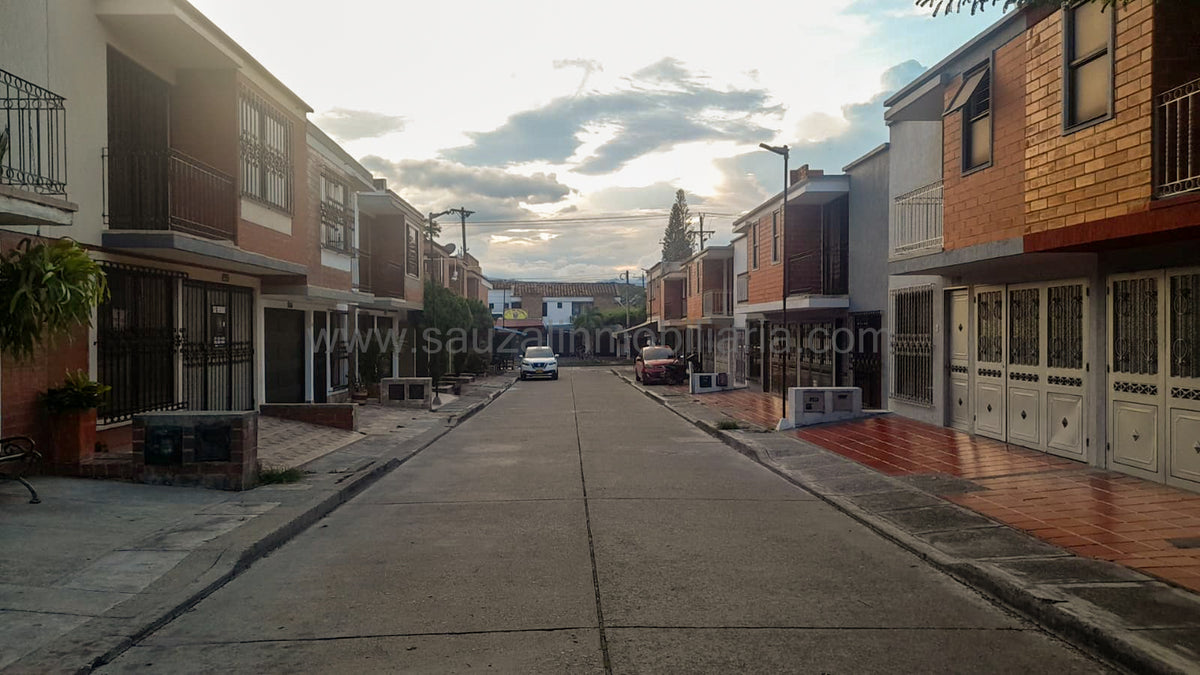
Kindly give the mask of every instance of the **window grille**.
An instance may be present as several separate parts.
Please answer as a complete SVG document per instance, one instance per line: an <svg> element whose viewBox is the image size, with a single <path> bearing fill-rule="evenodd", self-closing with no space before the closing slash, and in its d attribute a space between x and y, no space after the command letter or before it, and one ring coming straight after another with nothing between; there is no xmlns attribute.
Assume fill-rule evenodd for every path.
<svg viewBox="0 0 1200 675"><path fill-rule="evenodd" d="M934 315L933 303L934 293L933 286L927 285L891 291L892 323L891 350L893 363L892 398L922 405L933 405L933 337Z"/></svg>
<svg viewBox="0 0 1200 675"><path fill-rule="evenodd" d="M289 214L292 212L293 180L291 149L292 123L283 114L270 105L261 97L243 88L240 96L239 107L242 184L242 195Z"/></svg>

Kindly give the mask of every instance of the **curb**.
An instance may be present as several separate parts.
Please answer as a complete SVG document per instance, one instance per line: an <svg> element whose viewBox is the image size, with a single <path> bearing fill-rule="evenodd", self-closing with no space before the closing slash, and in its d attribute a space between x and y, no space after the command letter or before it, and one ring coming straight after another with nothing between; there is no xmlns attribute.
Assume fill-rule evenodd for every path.
<svg viewBox="0 0 1200 675"><path fill-rule="evenodd" d="M1184 655L1142 638L1137 632L1085 612L1068 611L1071 604L1066 597L1053 593L1053 589L1033 589L998 569L942 551L923 539L842 496L832 493L814 481L793 475L777 465L766 448L733 434L718 429L706 421L689 415L673 406L663 397L648 391L614 368L611 373L680 417L789 482L806 491L962 583L1011 608L1062 639L1116 665L1139 672L1172 674L1194 672L1195 664ZM1026 533L999 522L1000 526L1028 538ZM1064 557L1079 557L1063 549ZM797 444L810 446L797 438Z"/></svg>
<svg viewBox="0 0 1200 675"><path fill-rule="evenodd" d="M418 436L405 446L400 456L392 456L344 484L334 492L245 548L229 568L213 580L175 604L168 610L151 619L132 634L125 637L117 644L75 671L80 674L86 674L111 662L141 641L191 609L244 572L254 563L279 548L376 482L420 453L495 400L514 384L514 380L458 415L451 416L446 426L433 428ZM371 437L366 436L344 447L351 447Z"/></svg>

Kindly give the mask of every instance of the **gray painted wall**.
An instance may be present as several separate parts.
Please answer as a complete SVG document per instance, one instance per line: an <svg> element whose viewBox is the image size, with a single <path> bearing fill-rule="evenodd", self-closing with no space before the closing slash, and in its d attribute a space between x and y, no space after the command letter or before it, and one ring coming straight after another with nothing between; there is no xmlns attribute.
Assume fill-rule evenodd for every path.
<svg viewBox="0 0 1200 675"><path fill-rule="evenodd" d="M889 198L894 198L941 179L943 171L942 144L942 122L913 121L893 123L889 128L890 149L888 153L890 173Z"/></svg>
<svg viewBox="0 0 1200 675"><path fill-rule="evenodd" d="M889 151L885 150L852 167L847 173L850 177L849 208L849 287L851 312L884 310L887 302L888 283L887 279L889 191Z"/></svg>

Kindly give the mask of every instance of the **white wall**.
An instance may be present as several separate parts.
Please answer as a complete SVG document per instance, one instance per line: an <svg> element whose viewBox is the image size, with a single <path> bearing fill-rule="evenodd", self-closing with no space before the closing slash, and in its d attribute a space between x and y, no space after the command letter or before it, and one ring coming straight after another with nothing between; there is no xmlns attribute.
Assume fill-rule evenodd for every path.
<svg viewBox="0 0 1200 675"><path fill-rule="evenodd" d="M573 316L572 311L574 304L594 302L592 297L543 297L546 308L542 323L547 326L560 325L571 325Z"/></svg>
<svg viewBox="0 0 1200 675"><path fill-rule="evenodd" d="M942 122L914 121L893 123L889 128L889 204L897 196L942 179Z"/></svg>
<svg viewBox="0 0 1200 675"><path fill-rule="evenodd" d="M510 307L513 302L521 302L520 296L514 296L510 290L506 289L498 290L488 289L488 301L489 307L494 314L501 314L507 303Z"/></svg>
<svg viewBox="0 0 1200 675"><path fill-rule="evenodd" d="M739 312L741 305L737 300L737 281L738 275L747 272L747 237L742 237L732 242L733 248L733 278L731 286L733 291L734 313L734 328L746 328L746 315Z"/></svg>

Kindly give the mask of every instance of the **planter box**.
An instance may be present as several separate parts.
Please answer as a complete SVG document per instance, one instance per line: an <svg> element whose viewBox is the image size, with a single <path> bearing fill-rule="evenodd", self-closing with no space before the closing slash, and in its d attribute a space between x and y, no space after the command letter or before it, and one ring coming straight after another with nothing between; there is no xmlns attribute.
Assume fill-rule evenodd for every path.
<svg viewBox="0 0 1200 675"><path fill-rule="evenodd" d="M51 464L60 465L77 465L93 456L96 442L96 409L58 413L50 415L51 424L50 433L51 446L47 454Z"/></svg>

